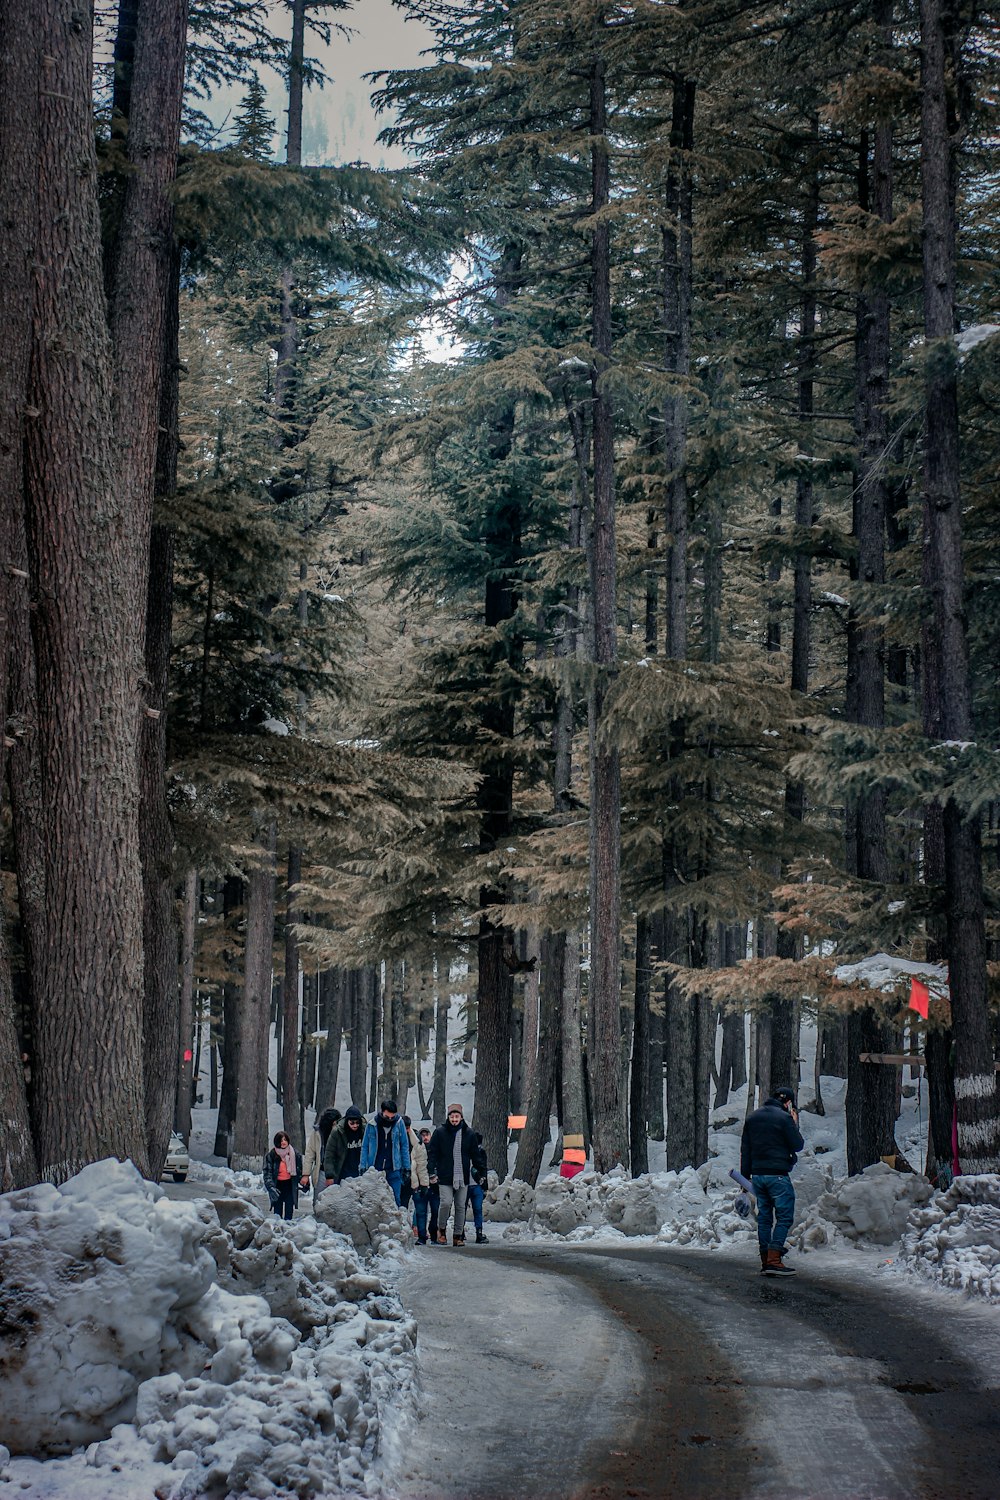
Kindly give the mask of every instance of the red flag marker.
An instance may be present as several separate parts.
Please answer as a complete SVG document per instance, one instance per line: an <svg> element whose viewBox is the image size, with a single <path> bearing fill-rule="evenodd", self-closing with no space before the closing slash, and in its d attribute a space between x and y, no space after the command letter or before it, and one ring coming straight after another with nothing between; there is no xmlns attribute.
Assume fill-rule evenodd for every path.
<svg viewBox="0 0 1000 1500"><path fill-rule="evenodd" d="M914 977L911 984L909 1007L918 1013L924 1020L928 1020L929 1000L929 991L927 985Z"/></svg>
<svg viewBox="0 0 1000 1500"><path fill-rule="evenodd" d="M192 1061L193 1057L193 1053L191 1049L185 1049L183 1054L183 1058L184 1062L188 1062Z"/></svg>

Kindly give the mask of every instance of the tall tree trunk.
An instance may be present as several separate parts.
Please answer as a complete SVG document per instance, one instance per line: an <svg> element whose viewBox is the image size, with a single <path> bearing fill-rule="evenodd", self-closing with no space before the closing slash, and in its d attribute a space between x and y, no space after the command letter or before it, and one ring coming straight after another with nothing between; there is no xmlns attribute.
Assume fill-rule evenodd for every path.
<svg viewBox="0 0 1000 1500"><path fill-rule="evenodd" d="M232 1150L232 1131L236 1116L242 1024L242 999L240 986L235 977L237 969L234 915L243 909L244 887L239 877L227 875L223 887L223 919L226 936L223 951L223 963L226 976L223 987L222 1081L216 1127L214 1154L229 1158Z"/></svg>
<svg viewBox="0 0 1000 1500"><path fill-rule="evenodd" d="M369 1031L371 1066L368 1101L368 1109L370 1113L376 1109L380 1096L378 1087L379 1081L379 1070L378 1061L381 1044L381 984L380 969L368 965L361 973L361 983L369 1020Z"/></svg>
<svg viewBox="0 0 1000 1500"><path fill-rule="evenodd" d="M650 919L644 912L636 918L635 992L630 1095L630 1160L632 1175L636 1178L649 1170L647 1129L649 1084L649 1025L652 978L651 965L652 961Z"/></svg>
<svg viewBox="0 0 1000 1500"><path fill-rule="evenodd" d="M302 876L301 851L295 847L288 850L284 944L284 972L282 986L282 1046L280 1064L283 1116L283 1127L293 1146L299 1150L304 1149L304 1131L303 1108L299 1098L298 1076L299 1030L299 952L294 927L299 920L294 889L300 883Z"/></svg>
<svg viewBox="0 0 1000 1500"><path fill-rule="evenodd" d="M888 431L887 412L890 348L890 303L884 288L875 285L858 298L856 346L856 431L858 458L854 496L855 579L863 593L852 604L848 619L849 681L848 717L873 729L885 727L884 633L872 620L879 602L871 593L884 586ZM852 1013L848 1021L847 1091L845 1100L848 1170L855 1173L893 1151L896 1113L896 1078L893 1070L859 1061L861 1051L890 1052L899 1038L870 1006ZM851 865L860 879L883 884L889 879L885 791L877 787L858 798L852 823L855 848ZM883 222L892 222L893 210L892 126L879 122L874 131L873 202L869 186L868 142L863 139L859 198L862 209L873 208Z"/></svg>
<svg viewBox="0 0 1000 1500"><path fill-rule="evenodd" d="M286 145L286 161L288 165L301 166L302 156L302 123L303 115L305 27L307 0L291 0L292 24L289 58L288 89L289 106Z"/></svg>
<svg viewBox="0 0 1000 1500"><path fill-rule="evenodd" d="M527 1103L527 1121L520 1138L512 1175L534 1186L541 1168L544 1151L550 1135L550 1116L558 1066L562 1015L562 996L566 935L561 932L547 937L542 941L539 1005L538 1044Z"/></svg>
<svg viewBox="0 0 1000 1500"><path fill-rule="evenodd" d="M327 1037L320 1053L316 1089L316 1105L319 1113L335 1104L339 1071L345 1009L345 981L344 970L332 969L320 974L319 979L321 998L321 1025L327 1029Z"/></svg>
<svg viewBox="0 0 1000 1500"><path fill-rule="evenodd" d="M367 1052L370 1017L366 995L363 991L362 971L353 968L347 976L350 998L351 1035L350 1040L350 1090L352 1104L364 1112L367 1106Z"/></svg>
<svg viewBox="0 0 1000 1500"><path fill-rule="evenodd" d="M814 117L810 134L812 158L808 168L808 186L803 212L801 261L802 291L797 361L797 395L800 426L799 449L807 461L814 449L817 299L816 294L816 238L819 214L818 120ZM811 552L799 545L794 558L794 591L791 657L791 691L804 696L808 692L811 631ZM793 1001L775 998L772 1004L771 1061L773 1078L796 1089L799 1079L799 1006ZM795 527L802 539L814 526L814 489L811 463L802 462L796 481ZM786 778L784 808L787 841L794 844L805 815L805 789L803 781ZM777 937L777 956L793 960L800 956L801 944L796 936L779 926ZM787 879L787 858L780 873L783 881Z"/></svg>
<svg viewBox="0 0 1000 1500"><path fill-rule="evenodd" d="M69 24L61 12L45 9L36 34L37 84L23 106L37 115L39 203L35 242L34 341L28 396L34 416L26 426L25 472L38 705L38 732L48 929L34 979L36 1014L33 1108L38 1167L46 1178L62 1182L88 1162L110 1155L129 1157L147 1171L140 1004L143 986L142 893L138 830L138 729L143 707L143 667L136 623L144 615L149 526L131 482L134 452L126 436L117 455L112 434L111 346L105 319L91 103L92 30L89 10L75 10ZM134 398L143 407L151 384L149 365L131 366L142 380ZM159 373L160 345L145 351ZM154 449L149 453L147 481L151 492ZM158 406L153 404L154 443Z"/></svg>
<svg viewBox="0 0 1000 1500"><path fill-rule="evenodd" d="M685 386L690 374L692 274L692 195L690 158L694 142L695 83L678 75L673 83L670 145L662 230L664 370L676 382L664 402L664 456L666 471L667 588L666 605L666 656L680 662L688 657L688 548L690 528L687 471L688 416ZM666 1147L668 1168L694 1164L698 1152L697 1077L702 1061L697 1055L699 1000L687 1000L669 981L665 987L664 1026L667 1100ZM661 956L688 965L693 957L688 935L692 913L664 911L661 926ZM664 888L668 892L685 878L686 852L668 838L663 849ZM683 721L675 721L670 729L671 757L682 752L686 731ZM681 790L676 786L671 799L678 802Z"/></svg>
<svg viewBox="0 0 1000 1500"><path fill-rule="evenodd" d="M591 242L591 312L594 359L592 377L593 480L590 546L595 675L591 696L591 962L588 1001L588 1053L593 1104L593 1144L595 1168L605 1172L628 1159L628 1146L620 1066L621 937L620 884L621 837L620 751L605 738L605 699L617 669L616 571L617 567L614 454L614 420L608 375L612 354L609 203L610 185L606 92L606 64L598 35L590 70L591 210L594 220Z"/></svg>
<svg viewBox="0 0 1000 1500"><path fill-rule="evenodd" d="M565 934L562 981L561 1119L563 1133L589 1134L584 1092L581 1017L580 938L574 930Z"/></svg>
<svg viewBox="0 0 1000 1500"><path fill-rule="evenodd" d="M195 948L198 896L198 873L193 869L186 874L184 885L181 978L178 1035L180 1062L177 1071L174 1127L186 1142L190 1140L193 1066L192 1049L194 1020Z"/></svg>
<svg viewBox="0 0 1000 1500"><path fill-rule="evenodd" d="M664 1094L664 1049L666 986L664 981L658 979L656 998L650 1002L649 1034L648 1135L651 1139L662 1142L665 1137ZM663 913L658 913L653 919L652 937L653 957L662 957L664 944L663 935Z"/></svg>
<svg viewBox="0 0 1000 1500"><path fill-rule="evenodd" d="M450 1007L448 989L448 973L441 975L439 961L435 961L435 971L437 975L438 993L435 1004L435 1042L432 1104L437 1118L443 1120L447 1102L448 1021Z"/></svg>
<svg viewBox="0 0 1000 1500"><path fill-rule="evenodd" d="M954 345L956 240L955 178L956 104L960 58L960 17L940 0L921 0L921 102L924 328L929 348L926 372L924 448L924 542L933 611L933 631L929 642L938 657L941 739L966 742L973 739L962 547L960 459L956 350ZM996 1172L1000 1166L1000 1116L987 997L986 944L979 816L965 818L953 799L944 805L945 887L959 1156L963 1173Z"/></svg>
<svg viewBox="0 0 1000 1500"><path fill-rule="evenodd" d="M15 718L19 706L10 676L30 672L30 647L27 639L28 601L24 539L24 443L29 368L31 352L34 229L37 212L36 139L37 121L31 104L38 60L32 41L39 28L38 0L15 6L12 0L0 0L0 237L0 284L4 289L4 316L0 321L0 732L0 790L5 780L8 748L21 763L12 773L12 783L23 766L30 772L34 749L27 741L27 725ZM0 1193L35 1182L37 1173L21 1057L21 1043L15 1023L12 980L6 935L0 920ZM8 710L10 727L22 730L8 747ZM27 951L29 992L32 979L31 951ZM23 877L18 859L19 896Z"/></svg>
<svg viewBox="0 0 1000 1500"><path fill-rule="evenodd" d="M238 1093L231 1163L234 1170L261 1171L265 1154L268 1148L268 1067L272 988L274 921L275 826L271 824L262 833L258 861L248 872L246 938Z"/></svg>

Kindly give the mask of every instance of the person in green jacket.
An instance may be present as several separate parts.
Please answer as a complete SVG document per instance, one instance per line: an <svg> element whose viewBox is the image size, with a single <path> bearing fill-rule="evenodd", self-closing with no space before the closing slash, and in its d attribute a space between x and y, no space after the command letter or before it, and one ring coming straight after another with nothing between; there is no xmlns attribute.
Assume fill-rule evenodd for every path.
<svg viewBox="0 0 1000 1500"><path fill-rule="evenodd" d="M327 1186L340 1183L346 1178L360 1176L361 1151L366 1122L360 1111L353 1104L347 1110L343 1119L334 1126L329 1135L323 1159L323 1172Z"/></svg>

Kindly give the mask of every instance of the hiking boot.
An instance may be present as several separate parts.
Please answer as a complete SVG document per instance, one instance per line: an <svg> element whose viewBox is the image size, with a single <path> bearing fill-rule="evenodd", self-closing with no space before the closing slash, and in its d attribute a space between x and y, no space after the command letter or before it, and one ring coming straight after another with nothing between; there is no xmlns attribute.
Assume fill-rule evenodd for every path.
<svg viewBox="0 0 1000 1500"><path fill-rule="evenodd" d="M765 1270L767 1265L768 1250L762 1247L759 1247L760 1261L760 1266L762 1274Z"/></svg>
<svg viewBox="0 0 1000 1500"><path fill-rule="evenodd" d="M452 1242L453 1246L465 1246L465 1237L463 1233L462 1235L454 1235Z"/></svg>
<svg viewBox="0 0 1000 1500"><path fill-rule="evenodd" d="M483 1231L477 1231L476 1236L476 1244L488 1244L489 1242L487 1237Z"/></svg>
<svg viewBox="0 0 1000 1500"><path fill-rule="evenodd" d="M794 1268L783 1264L780 1251L772 1248L768 1250L766 1263L762 1270L764 1275L779 1275L796 1274Z"/></svg>
<svg viewBox="0 0 1000 1500"><path fill-rule="evenodd" d="M436 1243L439 1245L448 1245L447 1237L445 1233L439 1230L437 1234Z"/></svg>

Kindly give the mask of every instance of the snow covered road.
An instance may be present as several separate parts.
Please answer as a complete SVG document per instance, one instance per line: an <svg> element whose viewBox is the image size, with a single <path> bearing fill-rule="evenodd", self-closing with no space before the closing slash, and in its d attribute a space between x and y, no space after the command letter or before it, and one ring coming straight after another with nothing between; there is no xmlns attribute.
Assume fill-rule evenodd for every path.
<svg viewBox="0 0 1000 1500"><path fill-rule="evenodd" d="M992 1500L1000 1491L1000 1314L956 1296L871 1274L872 1264L830 1255L802 1257L795 1280L761 1278L749 1256L645 1247L534 1244L507 1248L432 1249L402 1280L402 1295L419 1320L424 1413L411 1434L398 1434L405 1461L397 1467L397 1500L573 1500L625 1496L727 1500Z"/></svg>

